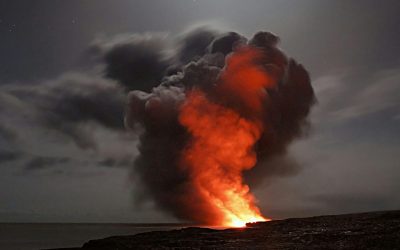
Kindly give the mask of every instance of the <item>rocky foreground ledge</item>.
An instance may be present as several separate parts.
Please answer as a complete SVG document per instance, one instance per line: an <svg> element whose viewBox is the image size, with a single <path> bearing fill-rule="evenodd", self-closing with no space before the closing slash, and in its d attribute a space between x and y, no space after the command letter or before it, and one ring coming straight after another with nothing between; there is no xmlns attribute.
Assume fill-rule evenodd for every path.
<svg viewBox="0 0 400 250"><path fill-rule="evenodd" d="M157 249L325 249L391 249L400 249L400 210L398 211L376 212L355 214L324 216L279 220L249 224L247 228L235 229L216 230L205 228L186 228L178 230L149 232L130 236L115 236L103 239L89 241L80 248L72 248L74 249L97 250Z"/></svg>

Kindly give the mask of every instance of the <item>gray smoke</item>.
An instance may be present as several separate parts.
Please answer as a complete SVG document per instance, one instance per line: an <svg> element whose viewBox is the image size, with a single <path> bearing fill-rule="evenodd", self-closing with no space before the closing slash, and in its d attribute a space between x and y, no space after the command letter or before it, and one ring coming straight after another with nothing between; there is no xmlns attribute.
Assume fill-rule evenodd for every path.
<svg viewBox="0 0 400 250"><path fill-rule="evenodd" d="M172 57L180 60L172 60L169 68L175 67L174 71L166 72L159 85L155 87L149 92L138 90L131 91L128 96L128 105L125 118L125 123L128 128L136 131L139 126L142 130L140 137L139 150L140 154L134 164L132 174L135 180L141 187L141 193L136 196L137 202L152 198L160 208L183 220L199 222L205 222L202 217L207 215L207 211L202 211L202 200L191 201L194 192L190 188L188 174L179 165L181 153L189 141L190 135L178 122L179 108L186 96L187 92L194 88L200 88L207 93L216 93L212 91L218 83L219 77L224 68L226 57L235 52L236 48L244 45L256 47L263 51L263 58L258 64L279 80L278 88L274 89L268 89L268 94L264 104L265 108L264 121L265 131L256 146L258 164L244 175L251 186L257 185L265 178L273 176L293 174L298 171L298 164L291 158L286 155L288 145L295 139L303 135L309 125L306 118L315 99L309 76L304 67L285 55L277 46L280 38L268 32L260 32L248 41L245 37L233 32L218 34L199 29L188 34L184 44ZM220 93L214 97L217 101L227 99L236 109L241 110L240 103L236 102L234 97Z"/></svg>
<svg viewBox="0 0 400 250"><path fill-rule="evenodd" d="M294 174L299 171L299 165L286 152L291 141L303 135L309 125L306 119L315 98L307 71L299 64L284 54L277 46L279 38L268 32L259 32L250 40L235 32L223 32L201 27L185 33L176 38L163 34L125 35L110 40L98 39L91 45L89 51L103 70L103 76L78 73L67 73L58 78L38 84L3 85L0 90L0 110L3 123L0 127L0 162L8 163L28 156L25 169L35 171L70 162L74 159L44 153L29 155L19 146L19 141L29 132L17 130L12 124L24 124L41 129L47 134L62 135L62 141L73 141L77 147L86 151L98 150L99 142L95 137L96 126L123 136L126 127L139 134L138 156L135 161L131 173L136 185L135 192L137 204L150 199L160 208L181 219L192 221L201 222L206 214L202 209L202 200L194 202L189 199L196 196L190 188L186 172L179 167L182 152L191 136L178 122L179 109L187 94L192 88L199 88L212 96L215 101L223 103L227 100L232 107L244 113L246 109L234 97L220 91L214 91L225 65L226 60L239 46L252 46L261 49L264 55L259 65L279 80L278 89L268 89L268 95L265 100L264 133L256 146L258 157L258 163L252 170L245 173L245 177L251 187L261 183L265 178ZM113 146L113 150L96 160L97 166L110 167L122 167L129 165L135 155L136 148L132 148L132 155L124 155L128 143L136 144L134 140L129 139ZM77 160L84 165L86 160Z"/></svg>
<svg viewBox="0 0 400 250"><path fill-rule="evenodd" d="M58 79L35 85L16 85L4 86L0 98L0 102L4 103L7 109L3 112L17 113L21 117L30 117L26 122L37 123L46 128L54 131L72 140L81 148L96 148L97 146L93 140L91 131L84 128L83 124L94 123L109 129L124 131L123 117L125 101L125 94L120 86L105 79L77 73L71 73L64 75ZM15 136L9 133L8 137Z"/></svg>

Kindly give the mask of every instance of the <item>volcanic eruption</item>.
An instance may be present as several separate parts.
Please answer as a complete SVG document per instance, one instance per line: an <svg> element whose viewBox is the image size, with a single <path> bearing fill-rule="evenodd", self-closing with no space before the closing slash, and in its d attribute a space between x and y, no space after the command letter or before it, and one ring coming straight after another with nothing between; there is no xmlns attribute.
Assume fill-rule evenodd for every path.
<svg viewBox="0 0 400 250"><path fill-rule="evenodd" d="M125 121L127 127L133 129L141 128L139 155L134 164L132 173L136 181L140 182L143 189L137 200L150 197L158 207L170 213L180 219L210 225L241 227L250 222L267 220L257 206L257 201L249 187L257 184L260 178L272 175L280 166L279 162L269 160L279 158L284 159L288 144L301 135L308 124L307 117L315 98L308 73L303 67L285 55L277 46L279 38L270 32L258 32L248 42L245 37L233 32L228 33L216 35L202 42L203 52L194 54L188 63L176 62L165 70L165 75L160 84L149 93L137 90L131 91L129 95Z"/></svg>

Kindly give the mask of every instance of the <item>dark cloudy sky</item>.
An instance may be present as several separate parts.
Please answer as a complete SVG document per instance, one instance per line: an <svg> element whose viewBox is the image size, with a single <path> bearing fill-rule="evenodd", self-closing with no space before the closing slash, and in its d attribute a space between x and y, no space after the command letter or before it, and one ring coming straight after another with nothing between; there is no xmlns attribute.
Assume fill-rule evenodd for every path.
<svg viewBox="0 0 400 250"><path fill-rule="evenodd" d="M308 0L301 1L287 0L272 1L206 0L137 1L133 0L64 1L52 0L42 1L0 0L0 221L129 222L148 222L171 221L175 220L155 209L151 203L138 207L133 205L131 179L129 167L136 156L137 135L125 133L122 117L125 98L124 86L107 77L107 67L107 53L112 46L123 41L137 41L151 36L161 40L178 40L182 33L197 26L206 26L219 30L236 31L249 37L259 30L269 30L281 38L281 47L287 54L301 62L310 73L318 101L311 113L312 128L308 137L298 141L290 147L289 154L301 164L301 170L296 174L266 181L254 191L265 214L273 218L400 208L400 165L399 161L400 143L400 2L367 0L340 1Z"/></svg>

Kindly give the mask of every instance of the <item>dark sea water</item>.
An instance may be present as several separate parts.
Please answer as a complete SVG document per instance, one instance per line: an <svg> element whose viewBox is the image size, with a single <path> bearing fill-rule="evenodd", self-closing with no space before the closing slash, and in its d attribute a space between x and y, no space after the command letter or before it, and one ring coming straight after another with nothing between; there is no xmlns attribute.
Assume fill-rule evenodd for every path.
<svg viewBox="0 0 400 250"><path fill-rule="evenodd" d="M0 250L31 250L68 247L77 247L81 246L86 242L92 239L96 239L119 235L131 235L144 232L152 231L169 230L181 228L188 225L172 224L81 224L47 223L0 223Z"/></svg>

